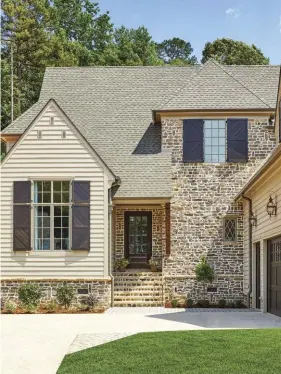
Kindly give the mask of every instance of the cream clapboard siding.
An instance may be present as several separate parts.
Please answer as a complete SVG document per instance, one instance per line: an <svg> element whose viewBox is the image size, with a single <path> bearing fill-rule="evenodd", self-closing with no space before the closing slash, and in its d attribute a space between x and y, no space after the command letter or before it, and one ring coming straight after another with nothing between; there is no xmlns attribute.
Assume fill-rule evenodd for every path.
<svg viewBox="0 0 281 374"><path fill-rule="evenodd" d="M261 290L262 304L265 308L265 304L267 289L266 290L267 278L267 272L266 268L267 264L267 240L281 235L281 157L279 157L267 171L246 194L247 196L251 197L253 204L253 212L257 219L257 226L253 228L253 232L252 236L253 246L252 250L253 254L252 262L253 266L253 299L255 304L256 297L255 292L255 263L256 258L255 253L255 243L260 242L261 252ZM245 242L244 261L244 292L248 292L249 280L249 256L248 227L249 207L248 202L244 202L245 212L244 220L245 233L244 238ZM270 195L277 201L277 216L270 218L267 212L266 208Z"/></svg>
<svg viewBox="0 0 281 374"><path fill-rule="evenodd" d="M84 142L68 122L56 105L52 103L45 111L35 124L27 133L21 144L12 151L10 157L2 167L1 178L1 256L2 278L101 278L108 275L108 257L107 253L108 233L108 178L105 172L105 168L87 148ZM86 180L91 182L90 236L91 244L90 251L65 251L48 252L44 251L14 252L12 247L13 239L13 180L27 180L31 178L56 179L60 180L72 178L78 180ZM42 139L37 139L37 130L42 130ZM50 125L50 116L54 116L56 124ZM66 138L62 139L62 130L66 130Z"/></svg>

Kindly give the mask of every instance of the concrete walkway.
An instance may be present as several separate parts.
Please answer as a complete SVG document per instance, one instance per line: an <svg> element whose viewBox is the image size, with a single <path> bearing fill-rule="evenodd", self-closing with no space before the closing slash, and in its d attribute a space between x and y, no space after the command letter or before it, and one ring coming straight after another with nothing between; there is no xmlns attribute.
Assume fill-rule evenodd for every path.
<svg viewBox="0 0 281 374"><path fill-rule="evenodd" d="M194 330L201 329L224 328L264 328L281 327L281 318L268 314L253 311L205 312L186 312L181 309L173 309L169 310L162 308L149 308L149 311L141 310L119 311L112 308L106 314L96 315L87 314L83 315L1 315L1 351L2 349L1 360L2 367L1 374L55 374L64 356L69 350L76 337L83 335L86 340L107 341L111 338L139 332L153 331ZM79 344L83 344L81 338Z"/></svg>

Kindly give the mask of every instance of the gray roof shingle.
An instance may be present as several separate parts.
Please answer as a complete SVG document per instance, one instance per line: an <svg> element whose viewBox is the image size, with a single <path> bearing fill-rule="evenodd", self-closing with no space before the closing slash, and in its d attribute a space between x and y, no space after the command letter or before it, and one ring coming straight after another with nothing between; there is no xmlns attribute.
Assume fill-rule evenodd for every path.
<svg viewBox="0 0 281 374"><path fill-rule="evenodd" d="M279 66L222 66L213 60L209 60L186 85L184 85L164 104L159 109L163 110L204 109L262 109L275 108L277 93L277 83L279 72Z"/></svg>
<svg viewBox="0 0 281 374"><path fill-rule="evenodd" d="M114 173L120 177L122 182L116 193L115 197L171 197L171 155L167 153L159 153L161 135L158 125L151 125L152 117L151 110L167 107L167 103L176 109L205 108L234 108L234 104L240 108L262 108L275 107L277 92L279 67L261 66L252 67L248 66L224 66L222 70L216 63L208 62L203 69L199 66L181 67L98 67L76 68L47 68L45 74L39 101L4 130L3 133L22 133L41 110L50 98L55 99L79 130ZM198 83L198 88L194 91L194 82Z"/></svg>

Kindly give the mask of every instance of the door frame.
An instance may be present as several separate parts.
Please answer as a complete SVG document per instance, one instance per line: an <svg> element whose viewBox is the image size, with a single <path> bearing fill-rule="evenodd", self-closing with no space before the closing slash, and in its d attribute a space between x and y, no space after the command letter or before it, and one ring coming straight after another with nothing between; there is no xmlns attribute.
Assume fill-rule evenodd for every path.
<svg viewBox="0 0 281 374"><path fill-rule="evenodd" d="M255 245L255 300L255 305L257 309L260 309L261 307L261 247L260 242L256 242Z"/></svg>
<svg viewBox="0 0 281 374"><path fill-rule="evenodd" d="M152 256L152 211L126 211L124 214L124 257L128 259L129 259L129 217L132 216L147 216L148 230L148 242L149 246L148 257L147 255L148 261Z"/></svg>
<svg viewBox="0 0 281 374"><path fill-rule="evenodd" d="M271 265L271 243L276 241L280 241L281 237L279 234L277 237L274 237L267 240L267 288L267 312L272 314L277 315L274 313L272 313L271 308Z"/></svg>

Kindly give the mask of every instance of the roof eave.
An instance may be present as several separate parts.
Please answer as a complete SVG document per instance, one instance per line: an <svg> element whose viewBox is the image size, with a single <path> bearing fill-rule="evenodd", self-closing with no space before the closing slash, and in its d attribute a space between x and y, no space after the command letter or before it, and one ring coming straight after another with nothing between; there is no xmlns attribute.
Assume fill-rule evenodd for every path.
<svg viewBox="0 0 281 374"><path fill-rule="evenodd" d="M272 152L270 156L266 162L259 168L245 185L241 191L237 194L234 200L235 201L237 201L241 199L251 188L254 184L265 172L281 154L281 142Z"/></svg>

